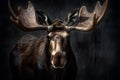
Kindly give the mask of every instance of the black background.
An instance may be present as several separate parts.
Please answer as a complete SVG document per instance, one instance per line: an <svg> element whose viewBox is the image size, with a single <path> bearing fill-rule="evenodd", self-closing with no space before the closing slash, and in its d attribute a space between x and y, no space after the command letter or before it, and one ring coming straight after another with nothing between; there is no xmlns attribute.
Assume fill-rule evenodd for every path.
<svg viewBox="0 0 120 80"><path fill-rule="evenodd" d="M78 66L78 70L77 79L75 80L118 80L120 79L119 74L120 76L120 60L119 45L120 37L119 33L120 27L120 20L119 15L120 13L119 0L109 0L109 3L107 12L101 22L96 28L95 30L89 32L73 31L71 33L71 44L76 57L77 62ZM9 65L8 63L9 53L16 41L20 39L23 35L27 34L31 34L36 36L40 36L44 31L25 32L16 27L9 19L10 14L8 9L7 0L1 0L0 3L0 80L9 80L10 75L9 74ZM53 20L53 19L57 19L64 20L69 12L75 8L79 8L83 5L86 5L91 12L97 0L32 0L32 1L34 5L37 10L44 10L47 15ZM27 0L11 0L14 5L12 5L16 8L17 5L20 4L24 6L25 7L27 7ZM101 0L102 3L105 0Z"/></svg>

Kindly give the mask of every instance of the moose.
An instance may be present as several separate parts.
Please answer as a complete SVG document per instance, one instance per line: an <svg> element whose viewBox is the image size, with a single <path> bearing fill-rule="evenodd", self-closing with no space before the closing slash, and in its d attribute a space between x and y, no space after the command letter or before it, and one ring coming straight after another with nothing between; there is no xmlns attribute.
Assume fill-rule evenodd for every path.
<svg viewBox="0 0 120 80"><path fill-rule="evenodd" d="M8 0L8 3L9 9L12 15L10 18L18 27L24 31L31 31L44 30L44 34L39 38L31 35L26 35L22 37L19 41L17 41L12 50L9 56L10 68L12 74L11 75L11 80L75 80L77 72L77 66L76 59L71 47L70 40L70 32L74 30L84 31L87 32L93 30L103 17L107 9L108 1L108 0L103 1L105 2L101 5L99 1L96 4L95 8L91 13L87 10L86 6L82 6L80 9L78 8L70 12L67 17L66 20L62 21L57 19L52 21L49 18L44 12L35 10L35 9L31 1L28 1L28 6L26 9L20 6L18 8L17 13L12 7L12 5L10 0Z"/></svg>

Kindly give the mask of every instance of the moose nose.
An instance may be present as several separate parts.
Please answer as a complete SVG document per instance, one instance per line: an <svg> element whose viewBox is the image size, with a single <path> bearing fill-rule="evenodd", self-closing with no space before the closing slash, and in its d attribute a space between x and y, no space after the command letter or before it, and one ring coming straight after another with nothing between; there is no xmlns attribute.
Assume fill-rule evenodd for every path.
<svg viewBox="0 0 120 80"><path fill-rule="evenodd" d="M64 68L64 67L66 63L66 57L64 53L58 52L53 56L52 57L52 64L54 68Z"/></svg>

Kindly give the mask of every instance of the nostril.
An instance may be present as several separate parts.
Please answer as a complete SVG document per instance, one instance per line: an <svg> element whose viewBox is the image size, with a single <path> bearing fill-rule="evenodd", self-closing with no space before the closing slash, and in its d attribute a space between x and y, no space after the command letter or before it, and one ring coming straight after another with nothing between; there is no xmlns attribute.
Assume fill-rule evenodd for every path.
<svg viewBox="0 0 120 80"><path fill-rule="evenodd" d="M61 58L61 54L60 53L56 53L55 58L60 59Z"/></svg>
<svg viewBox="0 0 120 80"><path fill-rule="evenodd" d="M61 58L61 56L59 55L55 58L58 58L59 61Z"/></svg>
<svg viewBox="0 0 120 80"><path fill-rule="evenodd" d="M60 61L62 57L62 55L58 54L57 54L53 56L52 59L55 63L60 63Z"/></svg>
<svg viewBox="0 0 120 80"><path fill-rule="evenodd" d="M61 58L62 56L63 55L59 52L55 53L55 55L51 55L51 59L57 58Z"/></svg>

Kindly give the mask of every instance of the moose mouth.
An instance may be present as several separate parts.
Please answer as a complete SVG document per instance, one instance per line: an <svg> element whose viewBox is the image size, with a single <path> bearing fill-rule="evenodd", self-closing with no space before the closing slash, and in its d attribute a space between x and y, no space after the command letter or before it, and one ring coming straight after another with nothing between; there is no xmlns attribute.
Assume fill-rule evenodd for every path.
<svg viewBox="0 0 120 80"><path fill-rule="evenodd" d="M64 69L64 68L66 64L66 60L63 65L55 66L53 62L54 61L51 61L52 67L55 69Z"/></svg>
<svg viewBox="0 0 120 80"><path fill-rule="evenodd" d="M52 57L51 60L51 64L54 69L63 69L65 66L67 61L65 56L61 56L63 57L59 57L55 58L57 57Z"/></svg>

